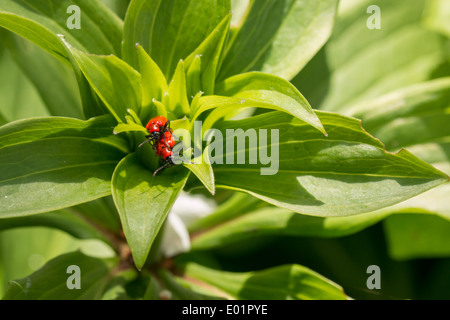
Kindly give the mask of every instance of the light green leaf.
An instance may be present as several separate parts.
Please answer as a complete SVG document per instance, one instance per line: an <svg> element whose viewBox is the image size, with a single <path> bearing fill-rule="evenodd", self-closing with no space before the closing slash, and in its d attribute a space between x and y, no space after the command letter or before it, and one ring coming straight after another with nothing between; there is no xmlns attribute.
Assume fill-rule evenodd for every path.
<svg viewBox="0 0 450 320"><path fill-rule="evenodd" d="M184 61L180 60L175 71L175 73L169 85L168 92L169 93L168 98L169 99L168 108L169 118L172 112L174 119L180 118L189 113L190 108L186 90L186 80L185 76Z"/></svg>
<svg viewBox="0 0 450 320"><path fill-rule="evenodd" d="M390 214L387 212L375 212L347 217L316 217L299 214L285 209L273 207L268 207L254 211L224 222L205 231L200 231L198 235L193 234L193 240L191 244L192 250L205 250L219 247L233 243L243 243L251 238L275 235L290 236L315 237L339 237L349 235L360 231L382 220Z"/></svg>
<svg viewBox="0 0 450 320"><path fill-rule="evenodd" d="M103 115L108 113L107 107L105 105L97 95L82 72L72 52L73 48L62 36L59 36L59 39L63 45L66 54L69 61L71 65L77 81L82 102L84 117L87 119L94 117Z"/></svg>
<svg viewBox="0 0 450 320"><path fill-rule="evenodd" d="M406 146L413 154L437 167L448 174L450 170L450 144L448 140L450 136L450 128L448 124L450 120L449 112L450 86L450 78L441 78L397 90L372 101L359 104L347 111L362 119L365 127L372 133L383 141L389 149L396 150L401 146ZM411 208L413 212L417 210L431 212L450 219L450 207L446 197L450 189L448 184L436 188L393 207L392 210Z"/></svg>
<svg viewBox="0 0 450 320"><path fill-rule="evenodd" d="M80 216L72 212L68 209L63 209L59 211L51 212L28 216L10 218L6 219L0 219L0 230L4 230L21 227L40 226L49 227L61 230L66 232L74 237L81 239L99 239L107 243L109 242L101 233Z"/></svg>
<svg viewBox="0 0 450 320"><path fill-rule="evenodd" d="M223 55L222 50L224 46L228 33L231 16L228 14L217 26L206 39L202 42L200 46L191 53L186 59L185 63L186 67L189 67L197 56L201 56L201 91L208 95L213 94L215 90L215 80L218 72L219 64Z"/></svg>
<svg viewBox="0 0 450 320"><path fill-rule="evenodd" d="M337 4L337 0L290 0L286 1L270 0L251 1L251 6L243 24L238 30L229 47L218 78L222 79L237 74L254 70L270 73L289 80L301 70L323 45L331 34Z"/></svg>
<svg viewBox="0 0 450 320"><path fill-rule="evenodd" d="M165 93L168 92L168 87L167 82L162 72L158 66L139 44L137 47L139 64L141 72L142 90L142 103L141 116L144 117L150 118L157 115L156 107L152 104L154 100L161 101Z"/></svg>
<svg viewBox="0 0 450 320"><path fill-rule="evenodd" d="M196 55L192 60L192 62L187 71L186 78L187 93L188 97L189 100L193 100L194 97L201 92L201 86L202 88L201 81L201 62L202 60L200 55Z"/></svg>
<svg viewBox="0 0 450 320"><path fill-rule="evenodd" d="M424 23L427 27L433 30L440 32L450 38L450 6L448 1L442 0L432 0L427 2L427 7L426 7Z"/></svg>
<svg viewBox="0 0 450 320"><path fill-rule="evenodd" d="M111 196L101 198L93 201L81 204L71 208L71 209L75 214L84 216L90 221L104 229L110 231L114 234L120 234L121 230L120 220L118 213Z"/></svg>
<svg viewBox="0 0 450 320"><path fill-rule="evenodd" d="M225 164L213 164L216 186L244 191L272 204L305 214L323 216L343 216L372 211L400 202L448 181L448 176L403 150L397 154L386 152L383 145L363 130L358 120L331 113L316 112L329 135L327 138L310 126L286 114L278 112L272 112L248 119L235 121L224 121L216 126L228 140L243 139L248 130L267 129L267 139L259 138L260 147L251 149L250 156L248 144L237 153L245 156L245 164L231 164L231 158L236 152L235 148L226 150ZM266 164L262 166L261 159L256 164L249 164L249 156L256 161L259 151L267 152L270 145L271 158L264 159Z"/></svg>
<svg viewBox="0 0 450 320"><path fill-rule="evenodd" d="M178 195L182 190L188 176L188 170L180 168L169 168L154 177L153 173L141 165L136 154L130 154L121 161L115 170L112 181L112 195L120 216L125 236L132 252L135 264L137 268L141 269L145 262L153 242Z"/></svg>
<svg viewBox="0 0 450 320"><path fill-rule="evenodd" d="M183 279L175 276L163 269L161 269L157 272L165 286L174 296L172 299L181 300L219 300L224 299L220 296L217 296L219 293L212 290L208 291L209 288L202 288L197 284L190 283L189 281L183 281Z"/></svg>
<svg viewBox="0 0 450 320"><path fill-rule="evenodd" d="M127 123L119 123L114 129L114 134L117 134L125 132L142 132L146 134L148 133L148 132L145 127L144 127L133 122L129 122Z"/></svg>
<svg viewBox="0 0 450 320"><path fill-rule="evenodd" d="M130 0L100 0L107 6L116 13L119 17L123 19L125 17L126 11L128 7Z"/></svg>
<svg viewBox="0 0 450 320"><path fill-rule="evenodd" d="M450 77L444 77L437 79L428 81L402 88L376 98L354 106L345 113L363 118L365 124L371 128L377 128L384 125L388 120L392 121L399 117L403 117L423 114L425 111L429 113L443 111L448 107L448 97L450 94Z"/></svg>
<svg viewBox="0 0 450 320"><path fill-rule="evenodd" d="M450 221L446 220L434 215L426 214L403 214L401 215L394 215L386 219L384 224L386 233L389 251L390 255L395 259L403 260L421 258L427 258L446 257L450 256Z"/></svg>
<svg viewBox="0 0 450 320"><path fill-rule="evenodd" d="M82 118L81 104L80 95L78 91L77 83L72 70L66 65L32 43L13 34L9 34L6 38L11 53L17 63L35 86L52 116L64 116Z"/></svg>
<svg viewBox="0 0 450 320"><path fill-rule="evenodd" d="M222 223L240 216L246 213L250 212L263 206L267 206L266 203L256 198L245 193L238 192L234 192L232 196L224 202L220 204L216 211L200 219L196 220L189 224L188 229L191 234L195 233L199 231L213 227Z"/></svg>
<svg viewBox="0 0 450 320"><path fill-rule="evenodd" d="M231 0L232 15L231 26L232 29L235 29L241 26L245 18L249 8L250 0Z"/></svg>
<svg viewBox="0 0 450 320"><path fill-rule="evenodd" d="M191 147L192 142L200 151L202 142L200 141L184 140L184 139L176 144L181 143L179 150L173 149L176 151L181 150L181 146L183 146L185 152L180 159L183 165L196 175L196 176L203 184L211 194L215 194L215 190L214 173L211 164L207 160L207 155L209 151L208 147L205 148L201 154L197 156ZM187 131L194 130L194 140L195 138L195 128L191 128L190 122L186 119L182 120L178 120L171 122L171 125L174 130L174 135L179 137L177 138L181 140L181 136L178 136L177 130L182 129ZM191 155L195 157L191 161Z"/></svg>
<svg viewBox="0 0 450 320"><path fill-rule="evenodd" d="M214 172L212 168L211 164L207 163L207 159L209 147L206 147L201 157L193 159L193 163L183 163L183 165L196 175L196 176L203 184L211 194L215 195L215 189Z"/></svg>
<svg viewBox="0 0 450 320"><path fill-rule="evenodd" d="M25 118L50 115L45 105L33 85L23 73L11 56L7 50L0 59L0 97L1 95L0 110L4 123L11 121Z"/></svg>
<svg viewBox="0 0 450 320"><path fill-rule="evenodd" d="M108 279L108 275L115 262L97 259L85 255L80 252L74 252L62 255L50 261L43 267L29 276L19 280L10 281L4 300L82 300L99 299ZM70 275L66 271L70 265L75 265L79 267L81 272L80 278L81 282L81 289L73 290L69 290L67 286L67 282Z"/></svg>
<svg viewBox="0 0 450 320"><path fill-rule="evenodd" d="M66 57L65 51L56 34L64 35L67 41L76 48L96 54L103 54L120 53L120 46L122 38L122 28L123 22L99 0L24 0L20 1L8 0L3 0L0 6L0 26L10 30L31 41L58 58ZM70 16L66 10L72 5L76 5L80 8L81 30L67 28L67 21Z"/></svg>
<svg viewBox="0 0 450 320"><path fill-rule="evenodd" d="M299 265L286 265L254 272L238 273L221 271L212 269L193 263L188 263L183 270L183 275L203 281L224 291L236 299L253 300L289 300L293 299L297 300L336 299L347 299L341 287L326 278L307 268Z"/></svg>
<svg viewBox="0 0 450 320"><path fill-rule="evenodd" d="M377 0L341 0L336 23L331 37L325 46L292 82L302 93L314 107L334 111L344 111L351 106L403 87L448 74L450 70L448 63L444 63L446 59L443 39L437 34L424 29L422 25L423 9L428 0L411 0L406 7L401 1ZM367 21L370 15L365 12L370 5L378 5L381 11L381 29L367 29Z"/></svg>
<svg viewBox="0 0 450 320"><path fill-rule="evenodd" d="M125 117L128 108L134 110L138 113L141 107L141 95L142 97L140 78L140 74L122 60L112 55L108 56L99 56L85 53L72 47L72 52L76 61L92 87L105 104L110 113L115 117L118 122L125 122Z"/></svg>
<svg viewBox="0 0 450 320"><path fill-rule="evenodd" d="M128 150L125 140L111 134L114 122L111 117L94 118L88 121L84 121L68 118L51 117L16 121L0 127L0 218L20 216L56 210L96 199L108 195L110 191L110 179L115 166Z"/></svg>
<svg viewBox="0 0 450 320"><path fill-rule="evenodd" d="M229 0L134 0L130 3L125 20L123 45L122 50L124 59L134 67L138 66L135 44L139 43L158 65L167 79L170 79L180 59L185 59L191 52L195 50L217 25L230 11L230 4Z"/></svg>
<svg viewBox="0 0 450 320"><path fill-rule="evenodd" d="M217 85L216 92L218 95L235 97L275 105L277 110L282 110L310 124L322 132L326 133L318 118L307 101L295 87L287 81L277 76L259 72L251 72L238 75L228 78L221 83Z"/></svg>
<svg viewBox="0 0 450 320"><path fill-rule="evenodd" d="M127 123L129 124L119 123L114 129L114 134L117 134L125 132L142 132L147 134L148 133L146 129L143 127L134 123Z"/></svg>

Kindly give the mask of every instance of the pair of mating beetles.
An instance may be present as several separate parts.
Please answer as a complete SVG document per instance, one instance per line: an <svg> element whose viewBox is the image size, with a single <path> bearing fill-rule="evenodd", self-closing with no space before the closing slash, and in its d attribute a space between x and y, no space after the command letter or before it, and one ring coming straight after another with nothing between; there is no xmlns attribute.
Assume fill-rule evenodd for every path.
<svg viewBox="0 0 450 320"><path fill-rule="evenodd" d="M146 143L149 142L152 146L157 156L161 156L164 164L153 173L153 177L160 171L169 166L175 165L172 150L175 145L175 136L173 135L173 131L170 127L170 121L163 116L158 116L151 119L146 126L146 130L150 133L144 137L148 138L138 146L140 147Z"/></svg>

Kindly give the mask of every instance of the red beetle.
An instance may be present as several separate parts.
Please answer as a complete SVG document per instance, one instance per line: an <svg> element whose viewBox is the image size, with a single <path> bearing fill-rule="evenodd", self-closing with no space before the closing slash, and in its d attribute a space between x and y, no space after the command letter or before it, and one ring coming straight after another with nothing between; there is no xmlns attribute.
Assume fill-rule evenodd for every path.
<svg viewBox="0 0 450 320"><path fill-rule="evenodd" d="M175 141L174 137L171 132L168 131L163 134L165 135L160 138L155 148L156 154L157 156L161 156L162 158L165 162L165 164L160 167L154 172L153 176L154 176L161 170L169 166L171 166L175 164L173 160L173 154L172 149L175 145Z"/></svg>
<svg viewBox="0 0 450 320"><path fill-rule="evenodd" d="M150 142L155 149L155 142L158 142L162 134L165 140L166 138L166 133L172 133L172 129L170 127L170 121L166 118L163 116L158 116L153 118L147 123L146 128L150 134L145 136L147 139L138 146L139 148L147 142ZM168 143L167 146L169 146Z"/></svg>

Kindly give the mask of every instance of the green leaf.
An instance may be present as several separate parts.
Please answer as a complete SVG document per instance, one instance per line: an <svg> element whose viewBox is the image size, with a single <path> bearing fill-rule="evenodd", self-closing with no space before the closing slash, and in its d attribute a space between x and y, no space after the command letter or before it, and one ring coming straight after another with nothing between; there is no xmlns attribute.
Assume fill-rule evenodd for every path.
<svg viewBox="0 0 450 320"><path fill-rule="evenodd" d="M29 216L18 217L5 219L0 219L0 230L4 230L21 227L40 226L49 227L61 230L66 232L74 237L81 239L99 239L108 243L107 239L96 229L83 218L67 209L64 209L59 211L45 213Z"/></svg>
<svg viewBox="0 0 450 320"><path fill-rule="evenodd" d="M250 0L231 0L232 15L231 26L232 29L235 29L241 26L245 18L249 8Z"/></svg>
<svg viewBox="0 0 450 320"><path fill-rule="evenodd" d="M277 76L259 72L250 72L228 78L221 83L217 85L216 92L218 95L235 97L275 105L277 110L282 110L310 124L325 134L325 131L317 116L307 101L295 87L287 81Z"/></svg>
<svg viewBox="0 0 450 320"><path fill-rule="evenodd" d="M412 153L425 161L429 162L448 174L450 170L450 144L447 139L450 135L449 120L450 78L442 78L399 89L371 101L354 106L348 112L362 119L364 126L384 142L389 149L396 150L400 146L407 146ZM446 184L391 208L394 210L411 208L413 212L419 210L434 213L450 219L450 207L447 200L447 195L450 189Z"/></svg>
<svg viewBox="0 0 450 320"><path fill-rule="evenodd" d="M101 0L105 5L116 13L119 17L123 19L125 17L126 11L128 7L130 0Z"/></svg>
<svg viewBox="0 0 450 320"><path fill-rule="evenodd" d="M205 250L224 246L233 243L242 243L253 238L276 235L287 236L318 237L340 237L356 233L382 220L390 214L389 212L374 212L347 217L316 217L299 214L285 209L273 207L263 208L223 222L223 223L205 231L200 231L199 235L193 234L193 239L191 244L192 250Z"/></svg>
<svg viewBox="0 0 450 320"><path fill-rule="evenodd" d="M0 108L3 119L3 123L24 118L43 116L48 116L49 113L45 105L33 85L23 73L7 51L0 59L0 93L1 99Z"/></svg>
<svg viewBox="0 0 450 320"><path fill-rule="evenodd" d="M169 272L163 269L158 270L158 274L167 289L174 295L177 300L219 300L224 298L218 296L218 292L212 291L207 290L211 288L200 288L204 290L199 290L199 286L195 284L185 281L181 278L173 275Z"/></svg>
<svg viewBox="0 0 450 320"><path fill-rule="evenodd" d="M135 110L138 114L141 106L141 98L142 94L141 89L140 74L122 60L112 55L108 56L100 56L88 54L73 48L72 52L80 68L94 90L105 104L111 114L115 117L118 122L125 122L125 116L128 109Z"/></svg>
<svg viewBox="0 0 450 320"><path fill-rule="evenodd" d="M441 76L449 74L450 68L446 62L444 41L438 34L426 30L422 25L423 11L426 0L410 0L408 7L399 1L377 0L341 0L336 23L331 37L325 46L292 82L297 87L313 106L332 111L344 111L351 106L403 87ZM367 8L371 5L376 5L380 7L381 13L381 29L370 29L365 26L371 14L366 14Z"/></svg>
<svg viewBox="0 0 450 320"><path fill-rule="evenodd" d="M188 69L186 77L186 83L188 99L192 101L194 97L201 92L201 86L202 88L201 79L201 62L202 60L200 55L196 55L192 60L192 62Z"/></svg>
<svg viewBox="0 0 450 320"><path fill-rule="evenodd" d="M74 72L77 81L82 102L83 112L86 119L90 118L103 115L108 113L106 106L102 102L91 87L88 81L82 72L72 52L73 48L61 35L59 40L63 43L65 52Z"/></svg>
<svg viewBox="0 0 450 320"><path fill-rule="evenodd" d="M220 271L212 269L193 263L188 263L183 270L183 275L203 281L224 291L236 299L253 300L299 300L322 299L326 300L331 299L347 299L341 287L313 271L305 267L298 265L286 265L253 272L239 273Z"/></svg>
<svg viewBox="0 0 450 320"><path fill-rule="evenodd" d="M145 127L142 126L131 121L129 121L125 124L126 123L119 123L114 129L114 134L117 134L125 132L142 132L146 134L148 133L148 132Z"/></svg>
<svg viewBox="0 0 450 320"><path fill-rule="evenodd" d="M74 252L62 255L50 261L43 267L29 276L19 280L10 281L4 300L82 300L99 299L101 295L108 278L109 271L114 263L111 261L105 261L87 256L79 252ZM67 272L68 267L72 265L77 265L80 269L81 290L69 290L67 286L67 281L71 274Z"/></svg>
<svg viewBox="0 0 450 320"><path fill-rule="evenodd" d="M119 54L122 37L122 30L123 22L99 0L24 0L20 1L4 0L0 5L0 26L10 30L31 41L58 58L67 56L56 34L62 34L73 47L96 54ZM80 8L81 30L67 28L67 21L71 15L66 12L70 5L76 5Z"/></svg>
<svg viewBox="0 0 450 320"><path fill-rule="evenodd" d="M120 234L121 230L120 220L118 213L111 196L101 198L93 201L81 204L71 208L75 213L83 216L93 223L110 231L115 234Z"/></svg>
<svg viewBox="0 0 450 320"><path fill-rule="evenodd" d="M192 64L196 57L201 56L201 91L208 95L213 94L215 90L215 80L218 72L219 64L223 55L222 52L228 33L231 16L228 14L202 43L199 47L192 52L186 59L185 64L187 68ZM198 92L194 92L195 95Z"/></svg>
<svg viewBox="0 0 450 320"><path fill-rule="evenodd" d="M10 33L6 38L11 53L19 66L35 86L52 116L64 116L82 118L80 95L78 91L77 83L72 70L66 65L35 45L24 39Z"/></svg>
<svg viewBox="0 0 450 320"><path fill-rule="evenodd" d="M244 22L233 39L229 47L218 78L222 79L237 74L250 71L261 71L273 74L289 80L295 76L308 62L322 46L330 36L334 20L337 4L337 0L290 0L286 1L270 0L251 1L251 6Z"/></svg>
<svg viewBox="0 0 450 320"><path fill-rule="evenodd" d="M108 195L110 191L110 179L115 166L128 150L126 143L119 137L112 135L112 129L114 122L110 117L95 118L88 121L84 121L68 118L51 117L53 118L37 118L12 122L0 128L0 214L2 218L20 216L56 210L92 200Z"/></svg>
<svg viewBox="0 0 450 320"><path fill-rule="evenodd" d="M158 65L167 79L170 79L179 60L184 59L195 50L217 25L230 11L230 4L229 0L143 0L134 0L130 3L125 20L124 33L124 39L122 49L124 59L134 67L138 66L135 44L139 43Z"/></svg>
<svg viewBox="0 0 450 320"><path fill-rule="evenodd" d="M190 143L194 143L195 148L201 151L202 141L191 141L193 136L189 141L187 136L185 141L184 138L181 142L180 149L179 149L181 153L181 145L184 148L185 152L182 156L183 160L182 164L192 172L203 184L211 194L215 194L215 190L214 173L211 164L207 161L208 159L207 155L209 150L207 146L199 156L192 149ZM185 119L186 120L178 120L171 122L172 127L174 130L174 134L180 140L183 135L183 131L181 131L179 135L179 129L185 130L184 132L194 129L194 140L195 138L195 132L196 128L191 128L191 125L189 121ZM194 158L191 162L191 157L187 155L193 153Z"/></svg>
<svg viewBox="0 0 450 320"><path fill-rule="evenodd" d="M448 116L448 110L450 106L450 77L428 81L399 89L379 97L376 99L355 105L346 111L346 113L362 120L365 128L378 137L386 144L388 148L394 148L398 146L408 146L425 142L431 142L450 135L450 131L445 121ZM441 125L437 124L442 118Z"/></svg>
<svg viewBox="0 0 450 320"><path fill-rule="evenodd" d="M427 7L426 7L424 23L427 27L433 30L440 32L450 38L450 6L448 2L444 0L433 0L427 2Z"/></svg>
<svg viewBox="0 0 450 320"><path fill-rule="evenodd" d="M204 217L189 224L188 229L191 234L206 229L210 228L232 219L254 210L262 206L266 206L266 203L256 198L245 193L238 192L234 192L232 196L224 202L220 204L216 211Z"/></svg>
<svg viewBox="0 0 450 320"><path fill-rule="evenodd" d="M115 170L112 181L112 192L114 201L118 209L126 239L132 252L135 264L138 269L142 268L145 262L153 242L178 195L182 190L188 176L188 171L178 168L170 168L153 177L153 173L141 165L136 154L130 154L121 161Z"/></svg>
<svg viewBox="0 0 450 320"><path fill-rule="evenodd" d="M403 260L421 258L427 258L446 257L450 256L450 220L445 220L440 217L428 214L404 214L400 215L394 215L386 219L384 224L388 243L389 253L394 259Z"/></svg>
<svg viewBox="0 0 450 320"><path fill-rule="evenodd" d="M207 158L209 147L206 147L201 157L195 158L192 163L183 163L183 165L196 175L196 176L213 196L215 193L215 189L214 172L211 165L207 162ZM196 163L201 162L202 163Z"/></svg>
<svg viewBox="0 0 450 320"><path fill-rule="evenodd" d="M153 100L161 101L165 93L168 92L168 88L166 79L158 66L145 51L139 44L137 47L140 70L141 70L142 92L142 105L141 116L145 117L150 118L157 115L157 110L152 110L152 106L156 109L153 105Z"/></svg>
<svg viewBox="0 0 450 320"><path fill-rule="evenodd" d="M316 112L329 135L327 138L310 126L286 114L278 112L272 112L248 119L235 121L222 121L217 127L228 140L242 140L248 130L271 129L264 139L260 135L259 148L252 148L252 156L257 160L255 153L263 151L267 155L269 145L271 157L263 160L267 165L262 165L261 160L254 165L249 164L248 144L242 149L238 150L238 154L244 155L245 164L234 164L235 149L225 150L228 156L222 164L213 164L216 186L244 191L272 204L305 214L323 216L343 216L372 211L400 202L448 181L448 176L422 161L405 150L395 154L386 152L383 145L363 130L358 120L326 112Z"/></svg>
<svg viewBox="0 0 450 320"><path fill-rule="evenodd" d="M169 99L168 107L169 119L172 112L174 119L181 118L185 115L189 113L190 108L186 90L186 80L185 76L184 61L180 60L175 71L175 73L169 85L168 90L168 101Z"/></svg>

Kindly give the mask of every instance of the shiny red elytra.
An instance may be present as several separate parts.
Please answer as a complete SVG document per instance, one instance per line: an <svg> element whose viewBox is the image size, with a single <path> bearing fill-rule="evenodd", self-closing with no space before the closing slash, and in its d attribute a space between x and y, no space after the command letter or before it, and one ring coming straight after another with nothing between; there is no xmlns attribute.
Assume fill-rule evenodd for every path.
<svg viewBox="0 0 450 320"><path fill-rule="evenodd" d="M147 142L151 144L157 156L160 156L165 163L154 172L153 175L154 176L161 170L169 166L174 165L172 148L175 146L175 138L172 133L172 129L170 127L170 121L163 116L158 116L151 119L146 126L146 128L150 134L145 136L147 139L138 146L140 147Z"/></svg>
<svg viewBox="0 0 450 320"><path fill-rule="evenodd" d="M143 145L147 142L149 142L155 149L155 142L156 144L159 140L162 134L169 132L171 133L172 131L170 127L170 121L166 118L163 116L158 116L149 120L149 121L146 126L146 128L150 134L145 136L147 139L138 146L139 148Z"/></svg>
<svg viewBox="0 0 450 320"><path fill-rule="evenodd" d="M163 116L158 116L151 119L150 120L146 126L146 128L149 132L150 134L161 131L161 128L164 128L168 122L170 123L167 118L166 118Z"/></svg>

